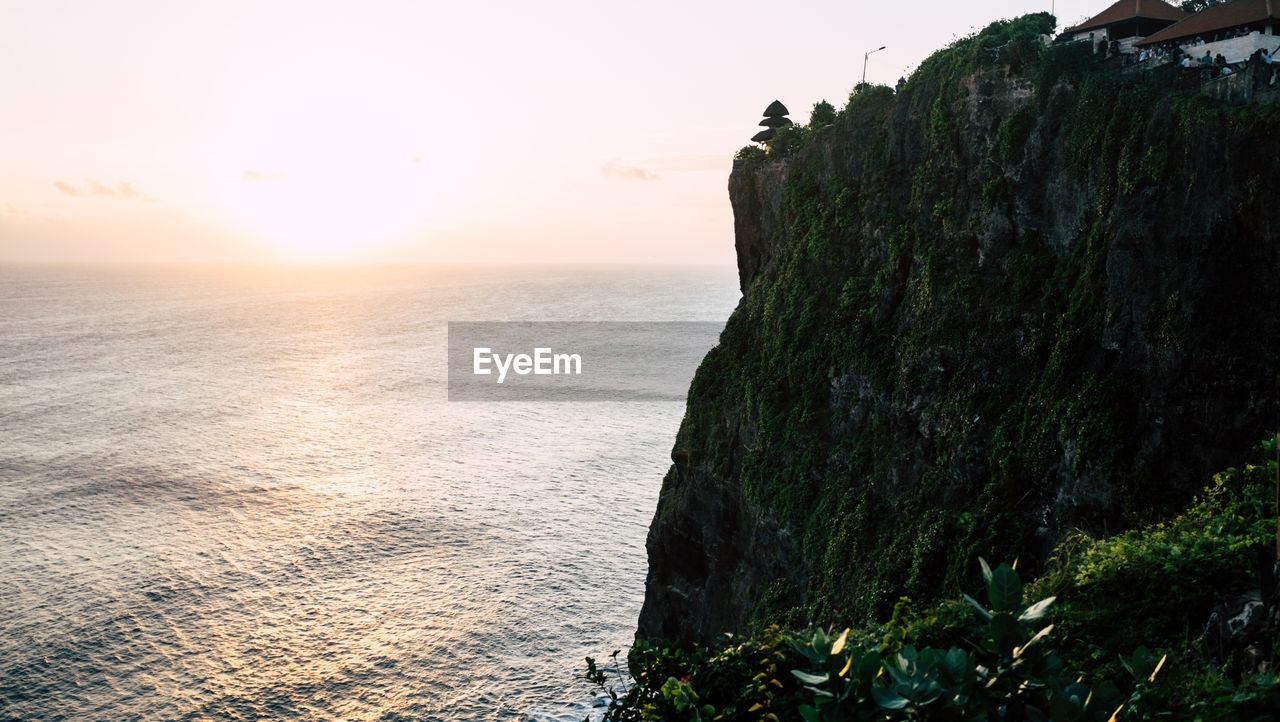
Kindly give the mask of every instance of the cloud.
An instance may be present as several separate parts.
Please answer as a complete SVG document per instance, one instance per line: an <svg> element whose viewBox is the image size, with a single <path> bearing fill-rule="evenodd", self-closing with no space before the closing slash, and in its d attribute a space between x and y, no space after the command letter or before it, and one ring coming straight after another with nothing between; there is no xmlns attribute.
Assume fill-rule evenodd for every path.
<svg viewBox="0 0 1280 722"><path fill-rule="evenodd" d="M605 177L610 179L628 181L635 181L656 180L659 176L642 168L624 165L619 159L613 159L600 168Z"/></svg>
<svg viewBox="0 0 1280 722"><path fill-rule="evenodd" d="M245 169L241 175L242 179L252 181L278 181L284 179L284 174L277 172L265 172L249 169Z"/></svg>
<svg viewBox="0 0 1280 722"><path fill-rule="evenodd" d="M61 181L55 181L53 185L59 190L72 197L81 197L87 194L91 195L106 196L121 199L143 198L149 200L129 183L121 181L114 188L95 180L91 180L87 191L81 189Z"/></svg>

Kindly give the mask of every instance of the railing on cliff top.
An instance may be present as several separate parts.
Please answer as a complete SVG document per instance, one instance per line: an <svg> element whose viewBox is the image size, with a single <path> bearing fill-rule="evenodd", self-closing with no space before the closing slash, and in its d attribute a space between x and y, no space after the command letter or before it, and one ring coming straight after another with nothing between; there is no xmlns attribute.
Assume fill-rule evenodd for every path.
<svg viewBox="0 0 1280 722"><path fill-rule="evenodd" d="M1136 61L1137 54L1128 52L1134 45L1119 41L1122 51L1118 57L1107 53L1106 62L1119 65L1126 74L1136 74L1190 91L1196 91L1223 101L1237 103L1272 102L1280 98L1280 59L1275 64L1263 62L1256 52L1262 49L1273 55L1280 50L1280 37L1255 31L1245 35L1181 46L1182 56L1190 57L1191 65L1184 67L1175 62L1172 55L1166 53L1146 60ZM1200 59L1206 55L1215 59L1221 56L1232 71L1225 74L1221 65L1204 65ZM1100 45L1098 51L1106 53L1106 45Z"/></svg>
<svg viewBox="0 0 1280 722"><path fill-rule="evenodd" d="M1269 64L1256 59L1236 62L1230 62L1225 66L1204 66L1195 58L1189 68L1164 60L1151 60L1122 66L1122 72L1129 74L1139 74L1155 82L1203 94L1221 101L1232 103L1266 103L1280 100L1280 62ZM1224 67L1230 68L1231 73L1223 73Z"/></svg>

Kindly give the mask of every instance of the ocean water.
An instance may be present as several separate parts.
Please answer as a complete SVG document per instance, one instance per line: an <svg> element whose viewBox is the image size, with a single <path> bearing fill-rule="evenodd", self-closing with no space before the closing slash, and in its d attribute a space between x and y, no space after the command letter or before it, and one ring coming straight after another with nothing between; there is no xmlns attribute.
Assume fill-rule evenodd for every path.
<svg viewBox="0 0 1280 722"><path fill-rule="evenodd" d="M739 298L733 269L270 268L0 267L0 719L568 720L585 716L592 691L576 678L585 655L602 657L629 644L644 590L644 540L684 405L678 402L582 403L448 403L445 384L446 322L495 320L724 321Z"/></svg>

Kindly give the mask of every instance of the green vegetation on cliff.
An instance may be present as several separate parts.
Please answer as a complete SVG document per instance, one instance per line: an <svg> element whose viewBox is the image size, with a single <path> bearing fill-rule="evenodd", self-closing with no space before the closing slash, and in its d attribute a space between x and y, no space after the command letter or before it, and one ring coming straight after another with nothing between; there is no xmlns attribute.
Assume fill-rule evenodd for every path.
<svg viewBox="0 0 1280 722"><path fill-rule="evenodd" d="M1272 190L1280 173L1280 109L1270 105L1228 106L1180 88L1172 76L1132 74L1090 53L1086 44L1045 46L1054 18L1040 14L995 24L927 59L901 90L859 86L842 109L816 105L810 125L783 128L765 149L743 149L729 181L743 300L697 373L648 541L650 569L632 668L640 682L636 709L683 699L685 713L709 703L730 720L759 704L812 704L814 693L786 670L807 673L792 644L805 627L863 629L856 649L876 649L886 630L867 625L894 615L895 640L938 649L926 668L985 634L969 606L953 601L970 588L978 558L1018 560L1036 596L1059 596L1054 641L1068 670L1117 683L1141 645L1171 652L1175 668L1128 704L1151 714L1195 703L1209 711L1273 699L1274 676L1252 677L1257 659L1221 671L1195 643L1214 604L1275 583L1260 579L1256 554L1266 529L1258 465L1226 473L1221 484L1196 497L1210 473L1239 461L1280 412L1280 201ZM723 631L740 634L729 647L712 643ZM909 615L904 596L927 614ZM1275 657L1270 638L1258 654Z"/></svg>
<svg viewBox="0 0 1280 722"><path fill-rule="evenodd" d="M1275 290L1250 281L1274 268L1274 251L1262 251L1264 263L1208 278L1187 245L1220 242L1223 253L1240 254L1240 234L1270 234L1246 224L1273 218L1272 182L1280 116L1274 107L1228 108L1099 64L1082 47L1045 47L1038 37L1053 29L1052 17L1042 13L995 25L927 59L898 95L883 87L860 88L830 124L783 129L766 152L744 152L740 185L782 176L769 262L753 277L741 305L695 378L678 448L698 475L737 481L754 507L774 513L797 539L809 572L803 579L777 579L756 597L756 623L853 622L885 614L900 595L932 600L957 593L978 556L1023 557L1034 571L1055 543L1076 527L1097 535L1163 518L1195 492L1188 474L1209 470L1181 464L1170 432L1191 438L1189 428L1170 429L1169 387L1208 372L1220 352L1233 362L1256 348L1253 384L1263 384L1276 358L1257 322L1240 316ZM1208 411L1226 413L1235 388ZM1231 430L1253 437L1261 424ZM1206 168L1205 143L1219 156Z"/></svg>
<svg viewBox="0 0 1280 722"><path fill-rule="evenodd" d="M1218 638L1202 629L1218 601L1276 586L1269 574L1275 537L1276 443L1272 438L1255 451L1253 463L1219 473L1197 499L1174 519L1099 541L1077 534L1061 544L1044 574L1024 590L1018 576L1010 567L984 568L984 591L915 614L905 598L896 605L891 619L837 635L817 628L789 632L773 626L743 637L726 636L714 645L681 649L640 641L628 659L635 684L614 698L605 720L787 720L1007 719L1106 720L1122 706L1122 717L1216 720L1271 719L1280 712L1280 628L1262 623ZM608 688L610 674L589 659L589 678Z"/></svg>

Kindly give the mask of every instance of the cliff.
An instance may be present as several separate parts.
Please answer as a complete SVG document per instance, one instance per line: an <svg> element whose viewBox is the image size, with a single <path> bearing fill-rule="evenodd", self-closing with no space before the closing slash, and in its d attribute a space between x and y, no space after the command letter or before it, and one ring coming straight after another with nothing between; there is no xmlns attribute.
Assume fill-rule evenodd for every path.
<svg viewBox="0 0 1280 722"><path fill-rule="evenodd" d="M729 178L743 299L696 375L648 539L649 571L638 636L688 643L765 622L853 622L885 614L900 595L927 601L955 594L970 578L975 556L1021 561L1030 573L1070 529L1098 536L1157 520L1187 502L1209 474L1241 456L1280 415L1280 110L1270 106L1229 107L1119 72L1072 49L1042 48L1034 39L1053 19L1040 15L994 26L929 58L898 95L886 88L861 88L831 125L780 132L768 153L746 151Z"/></svg>

